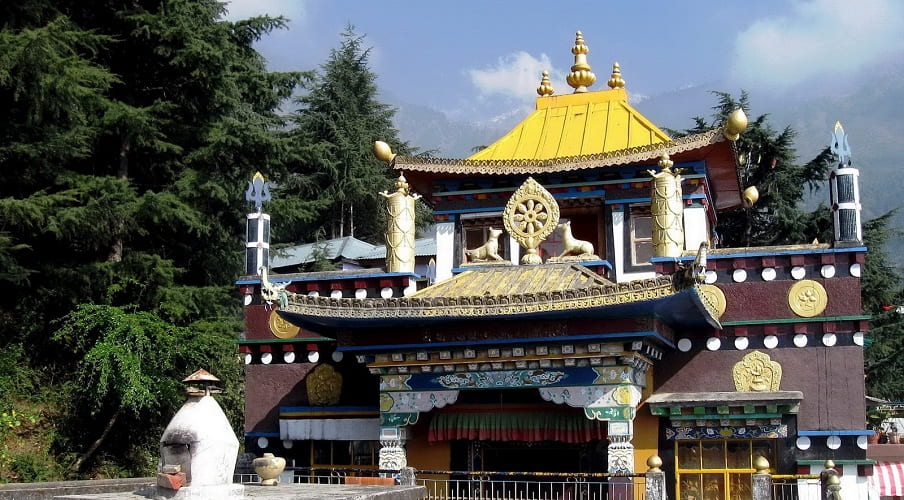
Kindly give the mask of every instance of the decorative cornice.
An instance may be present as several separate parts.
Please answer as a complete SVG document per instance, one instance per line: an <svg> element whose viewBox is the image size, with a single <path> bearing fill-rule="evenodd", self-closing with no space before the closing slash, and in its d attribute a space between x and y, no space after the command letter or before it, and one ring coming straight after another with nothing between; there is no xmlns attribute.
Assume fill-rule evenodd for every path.
<svg viewBox="0 0 904 500"><path fill-rule="evenodd" d="M480 295L456 297L409 297L382 299L355 299L318 297L289 293L287 306L281 310L286 313L314 318L373 319L457 318L462 319L489 317L517 317L524 314L565 311L572 311L625 304L666 297L677 293L670 275L624 283L598 284L587 288L507 295Z"/></svg>
<svg viewBox="0 0 904 500"><path fill-rule="evenodd" d="M541 160L532 159L488 160L455 159L424 157L397 157L393 167L398 170L439 173L497 175L551 173L612 166L621 166L632 163L657 159L663 154L674 155L725 141L721 127L707 132L683 137L673 141L653 144L596 154L553 158Z"/></svg>

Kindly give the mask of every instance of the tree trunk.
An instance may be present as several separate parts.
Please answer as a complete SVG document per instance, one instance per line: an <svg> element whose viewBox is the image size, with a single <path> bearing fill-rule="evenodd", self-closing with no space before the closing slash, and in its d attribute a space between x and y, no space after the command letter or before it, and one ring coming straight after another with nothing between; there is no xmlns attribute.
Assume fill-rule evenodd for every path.
<svg viewBox="0 0 904 500"><path fill-rule="evenodd" d="M90 459L103 443L115 424L123 409L120 406L112 416L106 425L101 435L95 440L84 454L77 459L70 469L70 471L75 473L80 472L85 463Z"/></svg>
<svg viewBox="0 0 904 500"><path fill-rule="evenodd" d="M122 233L124 229L124 222L120 220L115 223L114 230L114 240L108 258L108 262L119 262L122 260L123 246L123 237ZM129 137L123 137L121 143L119 167L118 166L117 178L123 180L128 178L129 163L128 158L131 146Z"/></svg>
<svg viewBox="0 0 904 500"><path fill-rule="evenodd" d="M354 223L354 204L350 204L349 207L349 236L354 237L355 224Z"/></svg>

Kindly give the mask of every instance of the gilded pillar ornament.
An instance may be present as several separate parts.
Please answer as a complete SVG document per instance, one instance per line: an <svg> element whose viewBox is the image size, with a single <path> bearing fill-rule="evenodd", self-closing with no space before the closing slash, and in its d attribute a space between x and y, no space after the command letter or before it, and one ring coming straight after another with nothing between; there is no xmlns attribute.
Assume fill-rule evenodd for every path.
<svg viewBox="0 0 904 500"><path fill-rule="evenodd" d="M542 242L555 230L560 216L559 206L552 195L530 176L513 194L507 203L503 213L503 220L506 231L527 251L521 260L521 264L530 265L542 264L542 260L537 249Z"/></svg>
<svg viewBox="0 0 904 500"><path fill-rule="evenodd" d="M407 466L407 458L404 446L404 428L384 427L380 431L380 436L379 440L381 445L379 452L378 465L381 470L399 470Z"/></svg>
<svg viewBox="0 0 904 500"><path fill-rule="evenodd" d="M409 186L404 176L400 175L396 183L396 191L390 194L386 191L379 193L386 198L387 224L387 229L385 233L386 243L386 271L391 272L413 272L415 267L415 238L416 234L415 219L415 202L421 196L416 194L410 194Z"/></svg>
<svg viewBox="0 0 904 500"><path fill-rule="evenodd" d="M757 351L753 351L745 356L742 360L735 364L732 370L732 374L736 391L743 392L756 392L775 391L779 390L782 374L782 367L778 362L771 360L770 355Z"/></svg>
<svg viewBox="0 0 904 500"><path fill-rule="evenodd" d="M679 257L684 249L683 211L683 206L681 182L682 178L679 173L671 170L673 163L665 153L659 161L661 172L647 171L654 177L651 186L651 207L653 227L652 232L654 256L661 257Z"/></svg>

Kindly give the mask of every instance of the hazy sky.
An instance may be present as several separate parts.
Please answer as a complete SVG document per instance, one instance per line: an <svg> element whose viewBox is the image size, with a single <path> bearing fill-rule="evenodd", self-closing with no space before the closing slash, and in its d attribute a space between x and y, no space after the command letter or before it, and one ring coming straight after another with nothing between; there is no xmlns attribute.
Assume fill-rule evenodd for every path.
<svg viewBox="0 0 904 500"><path fill-rule="evenodd" d="M598 81L592 89L604 88L614 61L619 61L632 101L688 86L711 85L731 92L741 88L766 93L788 92L814 81L839 81L857 74L857 69L904 54L904 2L897 0L822 0L800 1L761 0L754 2L685 0L630 2L580 2L461 0L455 2L382 0L233 0L229 5L231 20L264 13L290 18L290 29L269 35L258 47L274 69L316 69L340 43L340 33L351 23L372 49L370 63L382 91L406 102L427 105L447 113L453 119L487 121L507 113L523 114L525 107L532 107L542 71L549 69L557 95L572 92L563 79L573 62L571 51L577 29L582 31L590 52L588 58Z"/></svg>

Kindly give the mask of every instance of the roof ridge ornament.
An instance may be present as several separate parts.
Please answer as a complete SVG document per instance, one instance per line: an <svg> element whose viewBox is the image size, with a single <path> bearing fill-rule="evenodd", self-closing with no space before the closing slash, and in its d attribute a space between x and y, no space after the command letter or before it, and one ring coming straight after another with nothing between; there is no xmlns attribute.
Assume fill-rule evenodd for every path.
<svg viewBox="0 0 904 500"><path fill-rule="evenodd" d="M744 131L748 124L748 119L743 109L739 108L729 114L726 119L723 129L723 134L725 138L731 141L736 141L739 139L740 133Z"/></svg>
<svg viewBox="0 0 904 500"><path fill-rule="evenodd" d="M574 93L582 93L588 91L587 87L592 85L596 80L596 75L591 71L591 67L587 60L587 54L590 48L586 45L581 31L577 31L575 43L571 50L574 55L574 64L571 68L571 72L567 75L566 79L569 85L575 89Z"/></svg>
<svg viewBox="0 0 904 500"><path fill-rule="evenodd" d="M622 76L620 69L620 66L618 62L614 62L612 72L610 78L607 82L607 85L612 89L624 89L626 83Z"/></svg>
<svg viewBox="0 0 904 500"><path fill-rule="evenodd" d="M549 77L549 71L543 71L540 86L536 90L541 97L550 96L554 94L554 89L551 84Z"/></svg>

